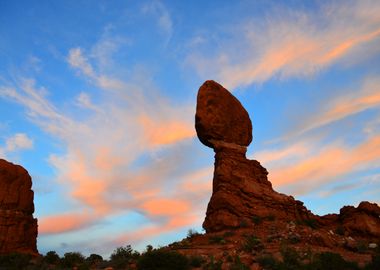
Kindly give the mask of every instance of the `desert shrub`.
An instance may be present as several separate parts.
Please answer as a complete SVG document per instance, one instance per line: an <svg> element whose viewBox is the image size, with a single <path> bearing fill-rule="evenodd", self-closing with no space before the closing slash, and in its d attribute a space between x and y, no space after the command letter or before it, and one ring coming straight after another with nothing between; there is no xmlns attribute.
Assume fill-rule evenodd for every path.
<svg viewBox="0 0 380 270"><path fill-rule="evenodd" d="M380 269L380 253L375 255L374 255L372 259L372 262L366 265L365 270L376 270Z"/></svg>
<svg viewBox="0 0 380 270"><path fill-rule="evenodd" d="M368 244L364 241L359 241L357 245L357 251L360 253L364 253L368 251Z"/></svg>
<svg viewBox="0 0 380 270"><path fill-rule="evenodd" d="M328 252L324 252L317 255L309 266L309 269L322 270L354 270L359 269L357 264L352 262L348 262L343 259L340 254Z"/></svg>
<svg viewBox="0 0 380 270"><path fill-rule="evenodd" d="M288 238L288 239L291 244L295 244L300 242L301 240L300 236L296 234L291 234Z"/></svg>
<svg viewBox="0 0 380 270"><path fill-rule="evenodd" d="M269 215L265 218L269 221L273 221L277 218L272 214Z"/></svg>
<svg viewBox="0 0 380 270"><path fill-rule="evenodd" d="M137 263L137 269L140 270L185 270L189 269L189 262L187 258L183 255L177 252L172 251L158 250L152 250L141 255Z"/></svg>
<svg viewBox="0 0 380 270"><path fill-rule="evenodd" d="M278 264L277 269L302 269L301 267L299 255L298 255L297 251L291 248L284 246L281 249L281 254L283 258L283 262Z"/></svg>
<svg viewBox="0 0 380 270"><path fill-rule="evenodd" d="M47 263L48 264L56 265L59 264L60 260L60 258L58 254L54 251L51 251L47 252L43 259L43 261Z"/></svg>
<svg viewBox="0 0 380 270"><path fill-rule="evenodd" d="M0 269L3 270L20 270L27 269L27 268L32 257L32 256L28 254L14 253L10 253L12 254L4 255L0 255Z"/></svg>
<svg viewBox="0 0 380 270"><path fill-rule="evenodd" d="M101 255L95 254L91 254L90 256L86 258L86 262L90 265L92 265L90 266L101 264L99 263L103 262L103 257Z"/></svg>
<svg viewBox="0 0 380 270"><path fill-rule="evenodd" d="M139 257L139 253L138 252L133 250L131 246L132 245L127 245L124 247L119 247L115 249L112 253L110 257L110 262L113 267L118 268L122 268L127 266L129 262Z"/></svg>
<svg viewBox="0 0 380 270"><path fill-rule="evenodd" d="M272 269L276 269L276 265L277 263L273 256L269 255L264 255L266 256L259 257L257 260L260 265L265 269L272 270Z"/></svg>
<svg viewBox="0 0 380 270"><path fill-rule="evenodd" d="M316 219L307 219L303 221L305 225L309 226L310 228L314 229L318 228L318 223Z"/></svg>
<svg viewBox="0 0 380 270"><path fill-rule="evenodd" d="M199 267L204 263L204 259L200 256L191 256L189 259L189 265L192 267Z"/></svg>
<svg viewBox="0 0 380 270"><path fill-rule="evenodd" d="M231 263L230 270L249 270L249 267L247 266L243 263L241 261L239 256L236 256L234 261L232 265Z"/></svg>
<svg viewBox="0 0 380 270"><path fill-rule="evenodd" d="M222 261L219 260L217 261L216 262L214 256L211 256L210 258L210 262L202 269L207 270L221 270L222 268Z"/></svg>
<svg viewBox="0 0 380 270"><path fill-rule="evenodd" d="M235 232L233 231L227 231L222 235L225 237L230 237L235 235Z"/></svg>
<svg viewBox="0 0 380 270"><path fill-rule="evenodd" d="M217 236L212 236L209 238L209 242L213 244L225 244L226 242L223 236L221 236L215 235Z"/></svg>
<svg viewBox="0 0 380 270"><path fill-rule="evenodd" d="M255 216L255 215L251 218L253 223L257 225L261 224L262 222L262 218L258 216Z"/></svg>
<svg viewBox="0 0 380 270"><path fill-rule="evenodd" d="M345 232L345 230L343 226L339 225L335 230L335 233L339 235L342 235L343 236Z"/></svg>
<svg viewBox="0 0 380 270"><path fill-rule="evenodd" d="M263 249L263 245L261 242L261 240L254 235L246 235L245 237L245 241L243 244L243 249L248 252L257 251Z"/></svg>
<svg viewBox="0 0 380 270"><path fill-rule="evenodd" d="M61 264L64 268L65 267L71 268L75 266L79 266L83 264L85 259L85 257L79 252L66 252L61 260Z"/></svg>
<svg viewBox="0 0 380 270"><path fill-rule="evenodd" d="M249 224L247 220L244 220L240 221L239 227L242 228L248 228L249 226Z"/></svg>
<svg viewBox="0 0 380 270"><path fill-rule="evenodd" d="M191 238L195 236L199 235L201 234L194 229L189 229L187 233L187 238Z"/></svg>

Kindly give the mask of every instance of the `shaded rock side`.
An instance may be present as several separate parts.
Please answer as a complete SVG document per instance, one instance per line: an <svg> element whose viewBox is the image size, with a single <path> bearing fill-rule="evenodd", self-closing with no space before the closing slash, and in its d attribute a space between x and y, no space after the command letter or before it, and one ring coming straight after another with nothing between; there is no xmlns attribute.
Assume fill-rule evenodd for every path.
<svg viewBox="0 0 380 270"><path fill-rule="evenodd" d="M27 171L22 167L8 162L6 160L0 159L0 254L7 254L15 252L22 253L38 254L36 243L37 237L37 219L33 218L34 209L34 205L33 201L34 195L33 191L31 190L32 184L31 178Z"/></svg>

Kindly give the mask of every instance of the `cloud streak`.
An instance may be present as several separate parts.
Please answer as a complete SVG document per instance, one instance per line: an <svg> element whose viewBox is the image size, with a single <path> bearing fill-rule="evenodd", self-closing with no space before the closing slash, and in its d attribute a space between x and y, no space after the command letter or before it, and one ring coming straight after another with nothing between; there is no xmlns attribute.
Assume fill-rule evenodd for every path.
<svg viewBox="0 0 380 270"><path fill-rule="evenodd" d="M25 150L29 150L33 148L33 139L29 138L27 134L23 133L17 133L12 136L7 138L6 138L4 146L0 147L0 156L6 157L8 155L12 153Z"/></svg>
<svg viewBox="0 0 380 270"><path fill-rule="evenodd" d="M239 40L241 44L239 50L236 50L236 44L226 41L222 47L212 53L214 57L209 56L195 52L190 53L187 60L188 64L196 69L203 76L215 78L231 89L256 83L262 83L274 77L283 78L311 76L342 59L347 58L355 49L355 54L371 53L361 48L362 45L373 42L379 42L380 32L380 4L376 1L353 1L343 7L337 3L324 4L317 14L290 10L285 8L279 12L275 10L266 20L245 22L240 26L233 29L243 29L234 34L233 40Z"/></svg>

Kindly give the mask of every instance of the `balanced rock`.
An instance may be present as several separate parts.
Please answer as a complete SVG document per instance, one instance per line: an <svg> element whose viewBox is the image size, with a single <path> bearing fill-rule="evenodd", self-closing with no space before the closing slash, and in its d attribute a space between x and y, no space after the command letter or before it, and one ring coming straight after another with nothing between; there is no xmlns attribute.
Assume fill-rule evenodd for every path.
<svg viewBox="0 0 380 270"><path fill-rule="evenodd" d="M252 140L252 126L251 121L247 112L238 100L227 90L222 86L214 81L211 80L207 81L200 87L197 98L197 104L195 120L195 126L199 140L207 146L215 148L215 144L219 141L230 143L242 146L248 146Z"/></svg>
<svg viewBox="0 0 380 270"><path fill-rule="evenodd" d="M33 218L34 209L34 205L33 201L34 195L33 191L31 190L32 184L31 178L27 171L22 167L8 162L6 160L0 159L0 254L7 254L16 252L21 253L38 254L36 245L37 233L37 219Z"/></svg>
<svg viewBox="0 0 380 270"><path fill-rule="evenodd" d="M267 178L268 171L255 160L248 160L245 155L246 149L252 139L252 125L247 112L235 97L219 84L213 81L206 81L200 88L198 93L195 123L198 137L202 143L214 149L215 153L215 167L213 183L213 192L208 206L205 220L203 226L206 232L214 232L244 226L253 226L256 218L263 219L274 216L278 219L293 221L299 221L315 219L314 215L304 207L302 202L296 200L292 197L275 192Z"/></svg>

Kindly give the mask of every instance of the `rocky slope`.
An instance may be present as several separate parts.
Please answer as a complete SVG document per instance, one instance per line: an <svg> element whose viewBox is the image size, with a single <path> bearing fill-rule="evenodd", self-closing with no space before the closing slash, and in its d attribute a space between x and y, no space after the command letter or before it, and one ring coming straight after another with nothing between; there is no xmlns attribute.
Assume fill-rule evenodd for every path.
<svg viewBox="0 0 380 270"><path fill-rule="evenodd" d="M363 264L371 260L371 256L379 244L380 236L380 209L378 205L363 201L358 207L346 206L341 209L339 214L332 214L320 217L310 212L301 201L296 200L292 197L274 191L268 177L268 171L255 160L248 160L245 155L247 146L252 142L252 124L247 112L237 99L219 84L213 81L206 81L198 91L195 125L198 137L202 143L214 149L215 155L215 163L212 195L207 208L206 217L203 224L206 234L193 236L171 246L174 249L188 255L199 255L227 262L229 257L237 255L253 269L260 269L256 259L269 254L282 259L281 250L286 246L290 246L305 257L312 253L326 251L338 253L348 260L356 261Z"/></svg>
<svg viewBox="0 0 380 270"><path fill-rule="evenodd" d="M15 252L22 253L38 254L36 245L37 233L37 219L33 218L34 209L34 205L33 201L34 195L33 191L31 190L32 184L31 178L27 171L22 167L8 162L6 160L0 159L0 254L6 254Z"/></svg>

